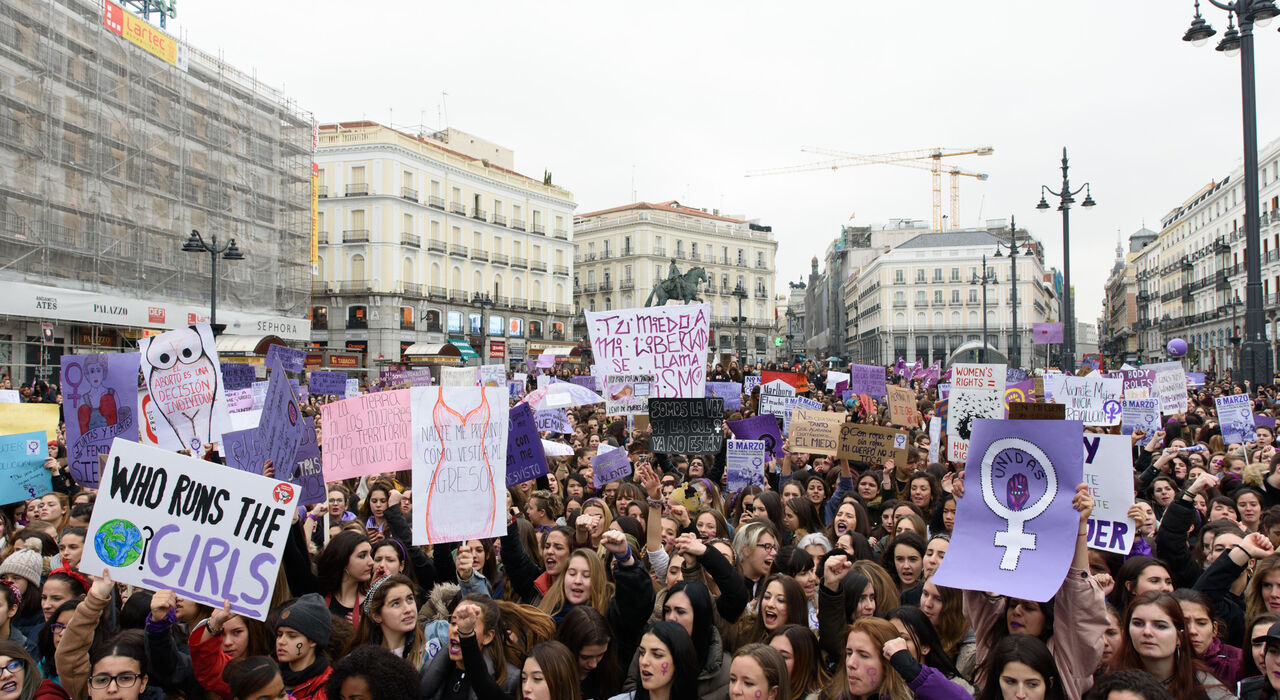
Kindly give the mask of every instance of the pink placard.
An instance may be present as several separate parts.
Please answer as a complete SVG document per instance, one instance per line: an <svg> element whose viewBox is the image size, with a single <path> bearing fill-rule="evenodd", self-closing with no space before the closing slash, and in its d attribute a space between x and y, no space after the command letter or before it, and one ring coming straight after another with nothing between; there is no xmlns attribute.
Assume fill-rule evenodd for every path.
<svg viewBox="0 0 1280 700"><path fill-rule="evenodd" d="M323 405L321 411L322 449L322 468L326 483L376 473L411 469L411 419L409 390L403 389L366 394Z"/></svg>

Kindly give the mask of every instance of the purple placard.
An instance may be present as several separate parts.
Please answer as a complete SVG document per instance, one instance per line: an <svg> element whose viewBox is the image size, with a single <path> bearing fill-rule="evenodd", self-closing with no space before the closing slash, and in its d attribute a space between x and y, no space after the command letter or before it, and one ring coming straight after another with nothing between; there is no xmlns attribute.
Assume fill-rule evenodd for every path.
<svg viewBox="0 0 1280 700"><path fill-rule="evenodd" d="M527 404L522 403L511 409L509 415L506 480L508 488L524 482L531 481L548 472L548 466L531 407Z"/></svg>
<svg viewBox="0 0 1280 700"><path fill-rule="evenodd" d="M570 382L573 384L581 386L595 392L599 392L600 391L598 378L593 375L580 375L576 376L572 376Z"/></svg>
<svg viewBox="0 0 1280 700"><path fill-rule="evenodd" d="M555 362L555 355L544 352L538 356L535 367L545 369L553 367Z"/></svg>
<svg viewBox="0 0 1280 700"><path fill-rule="evenodd" d="M548 409L535 412L534 420L538 431L552 432L562 434L571 434L573 431L568 422L567 414L565 409Z"/></svg>
<svg viewBox="0 0 1280 700"><path fill-rule="evenodd" d="M1063 324L1060 322L1042 322L1033 324L1033 344L1059 344L1063 343Z"/></svg>
<svg viewBox="0 0 1280 700"><path fill-rule="evenodd" d="M347 375L341 372L321 371L311 371L308 376L308 387L311 394L345 396Z"/></svg>
<svg viewBox="0 0 1280 700"><path fill-rule="evenodd" d="M295 465L296 454L302 439L304 425L298 399L277 357L272 364L269 376L269 383L258 428L259 437L267 446L267 457L273 461L273 465Z"/></svg>
<svg viewBox="0 0 1280 700"><path fill-rule="evenodd" d="M531 373L534 372L537 367L538 360L540 356L535 356L533 357L525 357L525 363L527 372Z"/></svg>
<svg viewBox="0 0 1280 700"><path fill-rule="evenodd" d="M935 574L937 585L992 593L1040 602L1049 600L1061 587L1074 554L1075 538L1063 533L1075 533L1081 520L1071 505L1076 485L1083 481L1083 424L1079 421L1057 421L1053 430L1047 430L1037 421L974 419L965 472L965 497L960 499L949 554Z"/></svg>
<svg viewBox="0 0 1280 700"><path fill-rule="evenodd" d="M257 427L224 433L221 447L226 465L238 470L261 475L264 470L265 462L268 458L265 443L259 439Z"/></svg>
<svg viewBox="0 0 1280 700"><path fill-rule="evenodd" d="M850 401L850 400L857 395L853 391L849 390L843 390L841 393L842 402L846 403Z"/></svg>
<svg viewBox="0 0 1280 700"><path fill-rule="evenodd" d="M256 367L250 364L225 362L220 364L225 390L229 391L249 388L256 378Z"/></svg>
<svg viewBox="0 0 1280 700"><path fill-rule="evenodd" d="M766 453L771 454L774 459L783 459L782 440L777 420L772 414L756 416L738 421L729 421L727 424L733 433L735 439L752 440L763 440L766 444Z"/></svg>
<svg viewBox="0 0 1280 700"><path fill-rule="evenodd" d="M887 396L885 369L879 366L852 364L850 370L849 389L856 394L867 394L873 397L883 397Z"/></svg>
<svg viewBox="0 0 1280 700"><path fill-rule="evenodd" d="M118 437L133 442L138 442L138 379L141 357L140 353L62 355L61 362L62 408L66 431L67 463L76 481L86 487L96 487L99 482L99 455L109 453L113 440Z"/></svg>
<svg viewBox="0 0 1280 700"><path fill-rule="evenodd" d="M707 381L705 384L705 397L717 397L721 398L725 409L730 410L741 410L742 385L737 382L719 382Z"/></svg>
<svg viewBox="0 0 1280 700"><path fill-rule="evenodd" d="M598 454L590 459L593 470L593 486L598 489L613 481L624 479L632 474L632 465L625 449L616 449L604 454Z"/></svg>
<svg viewBox="0 0 1280 700"><path fill-rule="evenodd" d="M300 487L300 505L308 505L323 502L327 499L326 486L323 478L321 453L317 441L313 418L309 417L304 420L302 439L297 451L295 468L292 474L281 475L278 471L277 478L283 478Z"/></svg>
<svg viewBox="0 0 1280 700"><path fill-rule="evenodd" d="M1013 367L1008 367L1006 371L1006 383L1010 384L1022 382L1028 378L1028 373L1025 369Z"/></svg>
<svg viewBox="0 0 1280 700"><path fill-rule="evenodd" d="M509 392L509 398L519 398L523 396L525 391L525 382L518 380L508 380L507 384Z"/></svg>
<svg viewBox="0 0 1280 700"><path fill-rule="evenodd" d="M303 370L306 354L304 350L296 349L281 345L271 345L268 349L266 360L266 366L273 367L273 360L278 360L285 371L297 373Z"/></svg>
<svg viewBox="0 0 1280 700"><path fill-rule="evenodd" d="M1274 417L1256 414L1254 414L1255 427L1266 427L1270 429L1274 432L1275 428L1276 420Z"/></svg>
<svg viewBox="0 0 1280 700"><path fill-rule="evenodd" d="M1185 375L1187 384L1189 388L1202 388L1205 384L1205 373L1201 372L1186 372Z"/></svg>
<svg viewBox="0 0 1280 700"><path fill-rule="evenodd" d="M430 386L434 382L430 370L425 368L419 368L410 370L383 370L380 374L380 380L387 386L396 386L405 383L415 386Z"/></svg>

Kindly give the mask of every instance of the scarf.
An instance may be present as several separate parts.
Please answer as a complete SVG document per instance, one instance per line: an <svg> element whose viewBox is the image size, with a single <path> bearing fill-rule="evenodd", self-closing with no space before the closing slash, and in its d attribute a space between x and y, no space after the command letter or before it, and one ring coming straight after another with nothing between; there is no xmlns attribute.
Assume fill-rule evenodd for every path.
<svg viewBox="0 0 1280 700"><path fill-rule="evenodd" d="M281 677L286 688L294 689L324 672L329 666L328 660L322 656L318 656L313 663L300 671L294 671L286 663L280 666Z"/></svg>

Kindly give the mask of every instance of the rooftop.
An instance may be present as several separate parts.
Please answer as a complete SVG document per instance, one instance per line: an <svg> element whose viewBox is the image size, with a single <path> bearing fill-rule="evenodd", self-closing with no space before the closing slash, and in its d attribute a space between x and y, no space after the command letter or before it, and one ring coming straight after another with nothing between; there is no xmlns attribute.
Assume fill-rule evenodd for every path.
<svg viewBox="0 0 1280 700"><path fill-rule="evenodd" d="M577 215L577 218L583 218L626 211L654 210L670 212L732 223L748 223L744 220L721 216L717 214L709 213L703 210L681 205L676 199L663 202L655 203L639 202Z"/></svg>
<svg viewBox="0 0 1280 700"><path fill-rule="evenodd" d="M1004 240L985 230L962 230L960 231L932 232L918 235L897 247L903 249L912 249L992 245Z"/></svg>

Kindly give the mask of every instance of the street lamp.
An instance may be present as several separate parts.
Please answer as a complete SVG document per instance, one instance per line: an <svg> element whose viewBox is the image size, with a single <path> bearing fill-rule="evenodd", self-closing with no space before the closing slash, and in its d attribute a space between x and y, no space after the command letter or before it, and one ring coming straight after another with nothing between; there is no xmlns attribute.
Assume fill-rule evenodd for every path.
<svg viewBox="0 0 1280 700"><path fill-rule="evenodd" d="M994 271L987 268L987 258L985 253L982 257L982 275L974 274L970 282L971 285L980 285L982 289L982 341L979 358L979 363L985 363L987 358L988 335L987 312L987 285L998 285L998 278Z"/></svg>
<svg viewBox="0 0 1280 700"><path fill-rule="evenodd" d="M1071 206L1075 201L1074 196L1084 191L1086 196L1081 206L1088 208L1095 206L1096 202L1091 197L1090 182L1073 191L1071 188L1068 174L1069 168L1066 148L1064 146L1061 164L1062 176L1061 190L1056 192L1047 186L1042 185L1042 197L1036 208L1042 212L1050 208L1045 198L1046 192L1059 200L1058 208L1062 213L1063 257L1063 272L1064 282L1062 312L1064 328L1062 367L1069 371L1074 367L1075 347L1075 329L1070 269L1069 238L1069 213Z"/></svg>
<svg viewBox="0 0 1280 700"><path fill-rule="evenodd" d="M1239 327L1237 324L1237 311L1244 305L1238 297L1239 296L1235 296L1229 304L1232 311L1232 319L1231 334L1229 341L1233 347L1232 377L1240 370L1240 360L1239 351L1242 339L1239 332Z"/></svg>
<svg viewBox="0 0 1280 700"><path fill-rule="evenodd" d="M237 261L244 260L244 256L237 246L234 238L229 239L226 245L219 246L216 234L212 235L210 241L206 243L197 230L193 229L189 237L181 248L182 252L209 253L211 257L210 326L214 333L218 332L216 320L217 275L216 268L219 255L224 259L230 261Z"/></svg>
<svg viewBox="0 0 1280 700"><path fill-rule="evenodd" d="M745 363L746 349L745 339L742 333L743 318L742 311L742 306L743 302L747 296L744 286L739 282L731 294L738 299L738 315L736 319L737 322L738 332L736 347L740 348L741 356L741 360Z"/></svg>
<svg viewBox="0 0 1280 700"><path fill-rule="evenodd" d="M488 350L487 351L488 339L488 334L487 321L485 313L485 308L490 308L495 304L488 293L474 292L472 299L472 303L480 307L481 311L481 322L480 365L487 364Z"/></svg>
<svg viewBox="0 0 1280 700"><path fill-rule="evenodd" d="M1010 364L1016 367L1021 367L1020 359L1021 353L1021 341L1020 330L1018 326L1018 289L1016 272L1017 258L1020 254L1016 238L1016 219L1011 214L1010 221L1010 243L998 242L995 257L1003 257L1002 249L1008 246L1011 265L1011 294L1012 316L1011 324L1012 340L1008 345L1010 352L1008 357ZM1031 253L1031 245L1028 243L1028 248L1021 253L1022 257Z"/></svg>
<svg viewBox="0 0 1280 700"><path fill-rule="evenodd" d="M792 342L794 337L794 331L793 327L795 316L794 312L789 306L785 313L787 320L787 324L788 332L786 336L787 344L788 359L790 360L794 358L794 351Z"/></svg>
<svg viewBox="0 0 1280 700"><path fill-rule="evenodd" d="M1244 337L1239 349L1239 366L1244 378L1256 389L1272 381L1271 358L1264 334L1263 294L1260 266L1260 218L1258 168L1257 122L1253 25L1264 26L1280 13L1272 0L1236 0L1230 3L1208 0L1212 5L1228 12L1229 27L1215 49L1231 57L1239 52L1241 65L1244 157L1245 241L1246 290L1245 303ZM1197 46L1202 45L1217 32L1200 16L1200 2L1195 0L1195 17L1182 39ZM1238 20L1238 29L1232 24Z"/></svg>

